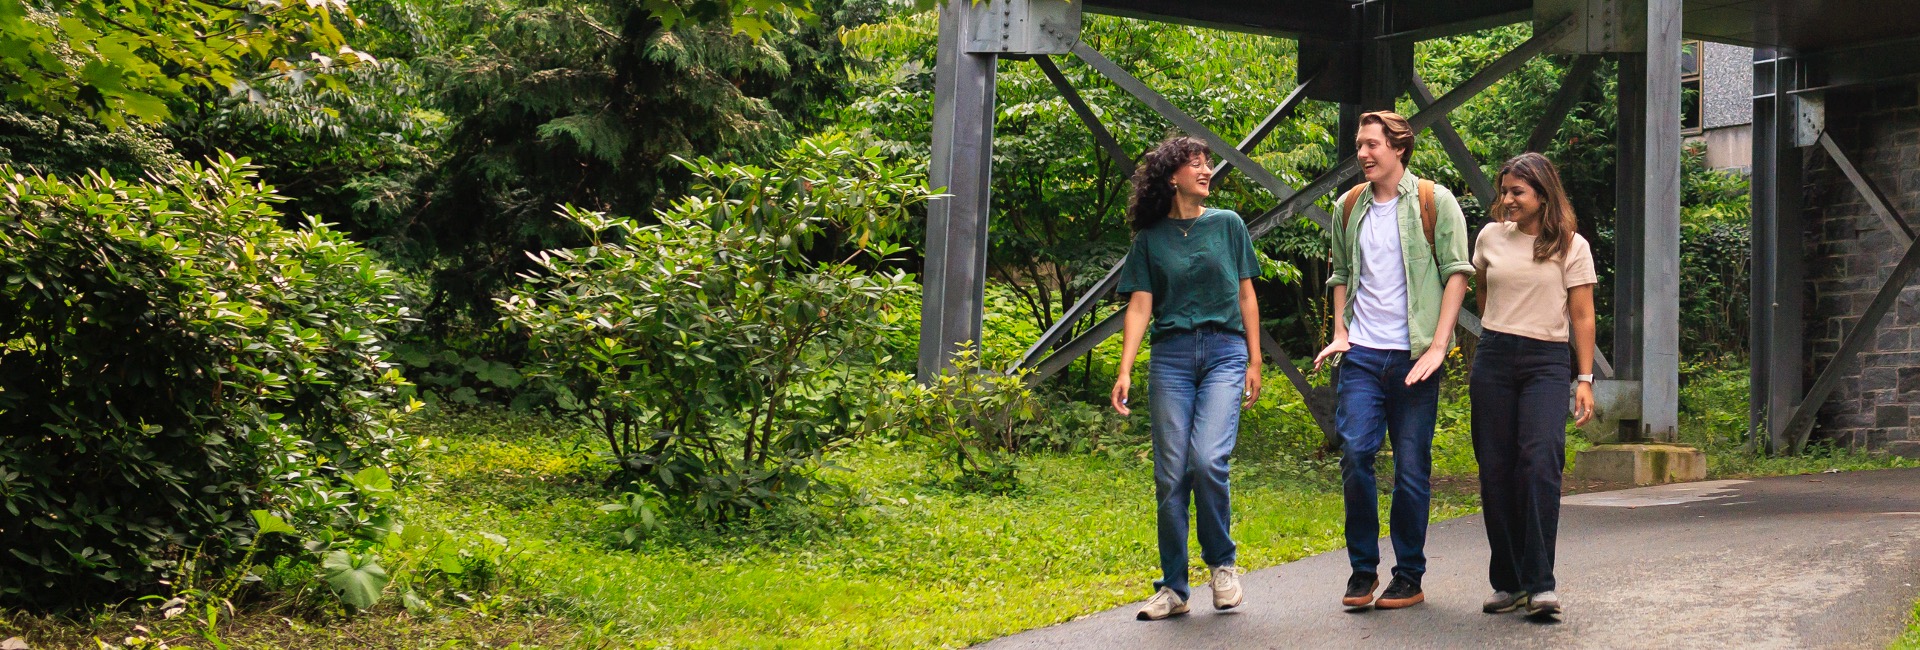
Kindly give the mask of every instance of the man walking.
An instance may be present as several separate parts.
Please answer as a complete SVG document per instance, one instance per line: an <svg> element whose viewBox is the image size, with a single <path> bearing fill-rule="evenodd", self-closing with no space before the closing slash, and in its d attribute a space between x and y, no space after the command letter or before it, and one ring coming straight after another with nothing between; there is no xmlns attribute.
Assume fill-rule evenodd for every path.
<svg viewBox="0 0 1920 650"><path fill-rule="evenodd" d="M1385 111L1363 114L1356 137L1357 155L1366 181L1344 194L1330 229L1333 340L1315 359L1316 366L1339 354L1336 426L1342 439L1342 475L1349 556L1353 572L1342 601L1348 607L1402 608L1423 602L1424 548L1431 498L1431 448L1437 413L1439 379L1471 272L1465 220L1453 193L1406 170L1416 136L1404 116ZM1392 445L1395 477L1389 521L1396 560L1391 582L1378 599L1379 528L1374 460L1384 442Z"/></svg>

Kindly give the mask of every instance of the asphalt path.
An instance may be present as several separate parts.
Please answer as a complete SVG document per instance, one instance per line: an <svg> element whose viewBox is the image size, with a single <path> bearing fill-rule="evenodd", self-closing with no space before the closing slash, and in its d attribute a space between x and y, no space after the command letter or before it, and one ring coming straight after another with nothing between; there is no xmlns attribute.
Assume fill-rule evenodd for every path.
<svg viewBox="0 0 1920 650"><path fill-rule="evenodd" d="M1479 604L1491 591L1486 582L1487 547L1479 515L1435 524L1429 530L1426 602L1404 610L1349 610L1338 603L1349 573L1343 549L1245 575L1246 605L1216 613L1207 587L1196 583L1191 614L1155 622L1133 620L1138 603L982 644L988 649L1085 648L1884 648L1904 630L1920 586L1920 468L1741 480L1712 481L1573 495L1563 498L1556 578L1567 612L1558 622L1537 622L1516 614L1481 614ZM1382 574L1392 565L1390 544L1382 540Z"/></svg>

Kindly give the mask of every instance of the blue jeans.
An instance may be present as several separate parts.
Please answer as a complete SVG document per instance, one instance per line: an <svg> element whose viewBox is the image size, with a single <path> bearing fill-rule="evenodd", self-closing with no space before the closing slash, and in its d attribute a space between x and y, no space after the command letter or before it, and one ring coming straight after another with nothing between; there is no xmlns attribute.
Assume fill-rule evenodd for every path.
<svg viewBox="0 0 1920 650"><path fill-rule="evenodd" d="M1230 537L1229 456L1235 446L1248 361L1248 350L1244 334L1213 328L1156 336L1151 349L1149 371L1159 551L1163 576L1154 586L1171 588L1184 599L1189 597L1188 570L1188 506L1191 492L1203 558L1208 566L1234 565L1237 548Z"/></svg>
<svg viewBox="0 0 1920 650"><path fill-rule="evenodd" d="M1485 526L1490 548L1489 583L1497 591L1538 593L1555 590L1554 564L1568 413L1568 388L1573 372L1570 345L1487 330L1479 343L1470 382L1472 437L1479 469Z"/></svg>
<svg viewBox="0 0 1920 650"><path fill-rule="evenodd" d="M1437 414L1440 370L1419 383L1409 387L1404 382L1415 361L1408 351L1376 349L1355 345L1345 354L1339 370L1336 426L1342 438L1342 475L1346 522L1345 533L1351 566L1355 572L1379 573L1379 527L1374 462L1383 442L1391 438L1395 475L1389 523L1397 562L1392 574L1418 583L1426 571L1424 548L1431 501L1431 449Z"/></svg>

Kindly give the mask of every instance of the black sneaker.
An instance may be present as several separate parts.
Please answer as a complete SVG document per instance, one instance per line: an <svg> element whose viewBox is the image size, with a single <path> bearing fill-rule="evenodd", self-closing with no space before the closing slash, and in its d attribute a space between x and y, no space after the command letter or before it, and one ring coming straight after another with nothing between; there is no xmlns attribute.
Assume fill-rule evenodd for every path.
<svg viewBox="0 0 1920 650"><path fill-rule="evenodd" d="M1395 609L1407 607L1423 602L1425 598L1419 583L1401 576L1395 576L1391 583L1375 604L1375 608L1386 609Z"/></svg>
<svg viewBox="0 0 1920 650"><path fill-rule="evenodd" d="M1373 593L1379 586L1377 574L1355 571L1348 581L1345 595L1343 599L1343 605L1349 607L1365 607L1374 601Z"/></svg>

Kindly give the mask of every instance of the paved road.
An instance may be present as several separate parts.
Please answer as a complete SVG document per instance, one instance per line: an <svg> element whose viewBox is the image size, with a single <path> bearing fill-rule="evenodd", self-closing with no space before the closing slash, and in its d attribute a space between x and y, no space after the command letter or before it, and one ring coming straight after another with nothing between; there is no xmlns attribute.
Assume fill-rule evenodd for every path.
<svg viewBox="0 0 1920 650"><path fill-rule="evenodd" d="M1481 519L1474 515L1430 527L1426 604L1398 611L1347 611L1337 603L1349 572L1343 549L1246 575L1247 604L1232 612L1214 612L1208 591L1197 584L1192 614L1160 622L1134 621L1135 604L983 644L997 650L1028 648L1461 648L1883 648L1902 632L1920 585L1920 470L1910 469L1671 485L1565 497L1556 578L1568 611L1561 623L1535 623L1517 615L1482 615L1487 554Z"/></svg>

